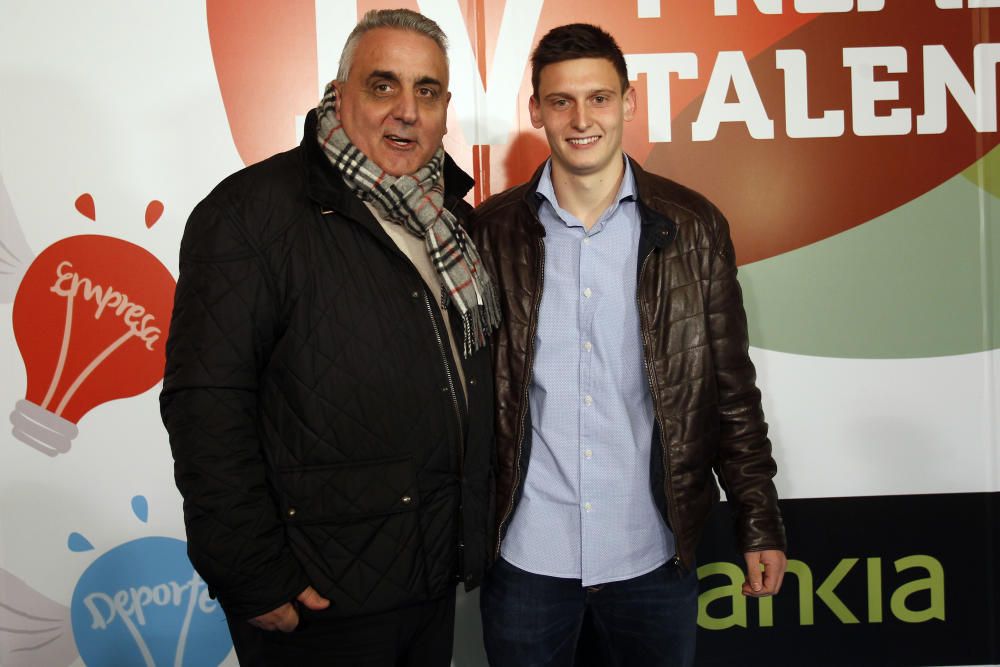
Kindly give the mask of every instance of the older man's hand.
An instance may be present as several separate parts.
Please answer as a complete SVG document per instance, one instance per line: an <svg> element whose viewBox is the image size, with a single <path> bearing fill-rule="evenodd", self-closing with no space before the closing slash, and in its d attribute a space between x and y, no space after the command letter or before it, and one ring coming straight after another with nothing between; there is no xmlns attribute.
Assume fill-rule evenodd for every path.
<svg viewBox="0 0 1000 667"><path fill-rule="evenodd" d="M291 632L298 626L299 616L294 605L290 603L286 603L281 606L269 612L250 619L248 622L258 628L269 631ZM327 608L331 602L319 594L310 586L297 596L297 601L311 610L321 610Z"/></svg>
<svg viewBox="0 0 1000 667"><path fill-rule="evenodd" d="M787 564L787 560L784 552L777 550L765 550L763 551L748 552L744 554L747 567L747 577L742 587L742 593L747 596L762 597L776 594L780 589Z"/></svg>

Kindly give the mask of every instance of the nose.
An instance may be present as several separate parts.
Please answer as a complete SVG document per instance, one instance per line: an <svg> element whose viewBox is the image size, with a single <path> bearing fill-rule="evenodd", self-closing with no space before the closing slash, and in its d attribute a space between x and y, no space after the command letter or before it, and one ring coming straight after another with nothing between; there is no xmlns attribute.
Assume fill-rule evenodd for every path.
<svg viewBox="0 0 1000 667"><path fill-rule="evenodd" d="M572 122L574 129L581 130L588 128L591 123L586 105L576 105L573 112Z"/></svg>
<svg viewBox="0 0 1000 667"><path fill-rule="evenodd" d="M418 119L418 105L414 91L403 91L397 98L395 107L393 109L393 114L396 119L406 124L414 124Z"/></svg>

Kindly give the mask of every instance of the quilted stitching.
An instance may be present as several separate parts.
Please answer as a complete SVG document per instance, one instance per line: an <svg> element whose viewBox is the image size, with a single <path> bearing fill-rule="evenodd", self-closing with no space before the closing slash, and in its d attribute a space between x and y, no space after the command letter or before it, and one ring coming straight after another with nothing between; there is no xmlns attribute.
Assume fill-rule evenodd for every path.
<svg viewBox="0 0 1000 667"><path fill-rule="evenodd" d="M305 163L317 175L307 149L296 149L227 178L192 214L184 235L161 407L175 459L175 479L184 499L191 561L232 616L251 616L275 608L311 584L332 600L334 614L369 613L444 594L455 582L460 485L485 487L489 464L490 393L484 394L467 441L464 476L457 469L459 434L450 398L441 391L448 381L426 307L424 281L371 220L351 220L339 214L325 215L306 195ZM464 565L474 581L486 558L484 526L487 494L469 493L462 510L477 534L464 540L473 552ZM486 350L465 362L466 377L488 385L489 357ZM373 461L395 461L384 466L356 464Z"/></svg>

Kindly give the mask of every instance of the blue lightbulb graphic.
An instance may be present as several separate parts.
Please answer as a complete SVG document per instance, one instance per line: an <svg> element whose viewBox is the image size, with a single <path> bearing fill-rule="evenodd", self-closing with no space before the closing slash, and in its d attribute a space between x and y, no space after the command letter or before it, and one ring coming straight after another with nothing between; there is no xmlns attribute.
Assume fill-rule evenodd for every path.
<svg viewBox="0 0 1000 667"><path fill-rule="evenodd" d="M186 554L186 545L183 541L167 537L144 537L117 546L95 560L81 576L74 591L70 611L72 627L79 654L87 665L107 667L181 667L185 665L216 666L226 658L232 646L222 609L208 595L207 587L194 570ZM72 550L81 551L92 547L82 535L75 533L70 536L68 545ZM148 510L144 497L138 496L132 502L133 510L140 519L145 521Z"/></svg>

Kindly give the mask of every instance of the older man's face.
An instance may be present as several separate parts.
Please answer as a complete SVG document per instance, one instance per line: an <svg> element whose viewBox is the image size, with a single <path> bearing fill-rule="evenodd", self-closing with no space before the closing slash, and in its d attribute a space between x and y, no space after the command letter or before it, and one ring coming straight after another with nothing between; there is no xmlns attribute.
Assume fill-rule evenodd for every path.
<svg viewBox="0 0 1000 667"><path fill-rule="evenodd" d="M337 114L349 139L371 159L390 175L397 176L412 173L427 163L440 146L446 130L447 108L450 98L448 90L448 67L444 53L432 39L416 32L391 28L377 28L366 33L359 41L346 82L337 82Z"/></svg>

